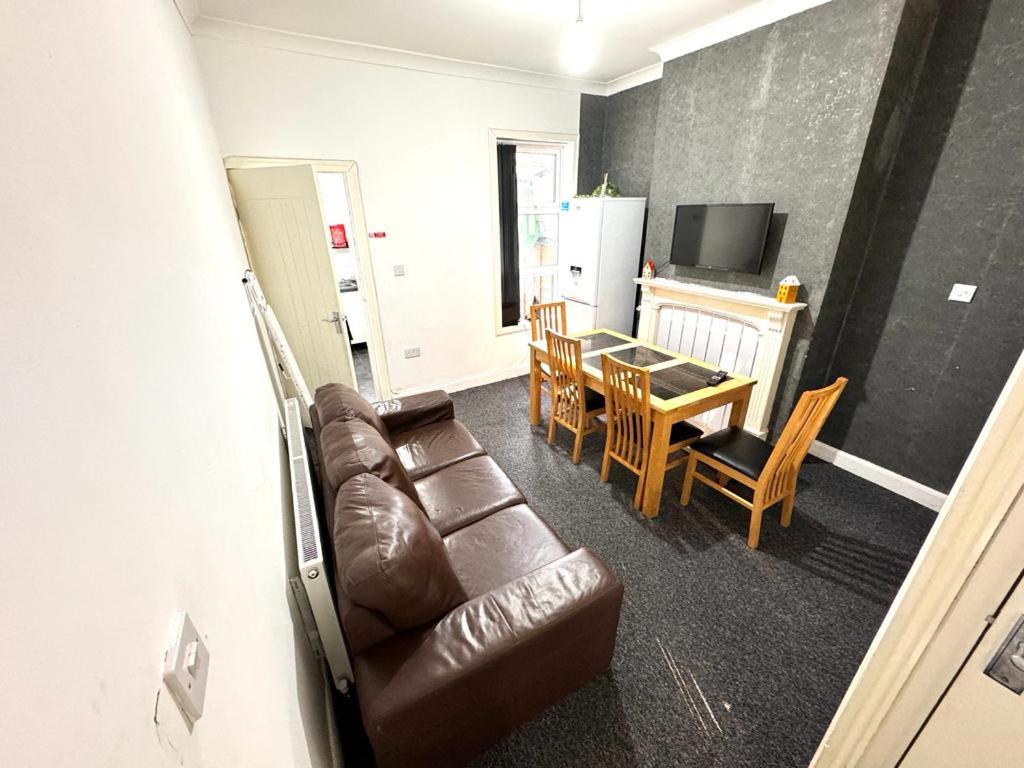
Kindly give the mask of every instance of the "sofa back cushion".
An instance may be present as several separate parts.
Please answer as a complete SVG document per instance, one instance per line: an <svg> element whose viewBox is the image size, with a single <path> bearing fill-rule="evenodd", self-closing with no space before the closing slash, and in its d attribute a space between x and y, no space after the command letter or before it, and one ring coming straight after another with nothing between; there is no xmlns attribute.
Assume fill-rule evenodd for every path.
<svg viewBox="0 0 1024 768"><path fill-rule="evenodd" d="M436 621L465 600L465 595L447 557L441 537L418 507L404 494L374 475L363 473L350 478L339 488L335 508L334 550L340 585L346 596L356 604L379 612L399 631Z"/></svg>
<svg viewBox="0 0 1024 768"><path fill-rule="evenodd" d="M365 473L372 474L401 491L418 505L420 500L415 487L394 449L373 427L359 419L346 421L336 420L323 426L320 435L321 457L324 471L332 488L336 491L350 478Z"/></svg>
<svg viewBox="0 0 1024 768"><path fill-rule="evenodd" d="M354 390L342 384L332 383L317 388L314 398L314 403L321 426L325 427L336 420L348 421L357 419L372 426L386 441L390 442L389 431L383 420L371 403Z"/></svg>

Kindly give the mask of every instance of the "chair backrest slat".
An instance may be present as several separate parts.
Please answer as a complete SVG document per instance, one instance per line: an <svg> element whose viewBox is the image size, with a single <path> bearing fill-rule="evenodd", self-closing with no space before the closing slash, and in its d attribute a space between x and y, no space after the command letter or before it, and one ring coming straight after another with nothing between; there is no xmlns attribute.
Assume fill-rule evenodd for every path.
<svg viewBox="0 0 1024 768"><path fill-rule="evenodd" d="M606 428L610 431L612 452L639 473L643 468L648 455L651 431L650 374L646 369L629 365L604 354L602 358L602 365L607 419Z"/></svg>
<svg viewBox="0 0 1024 768"><path fill-rule="evenodd" d="M529 310L532 341L542 340L547 331L553 331L559 334L566 334L567 330L566 311L565 301L530 305Z"/></svg>
<svg viewBox="0 0 1024 768"><path fill-rule="evenodd" d="M582 425L585 408L585 377L582 365L582 344L579 339L569 338L550 329L546 335L546 340L551 370L552 390L552 416L573 426Z"/></svg>
<svg viewBox="0 0 1024 768"><path fill-rule="evenodd" d="M793 488L803 461L847 383L847 378L839 377L834 383L822 389L803 392L769 458L762 473L759 484L765 487L765 498L777 498Z"/></svg>

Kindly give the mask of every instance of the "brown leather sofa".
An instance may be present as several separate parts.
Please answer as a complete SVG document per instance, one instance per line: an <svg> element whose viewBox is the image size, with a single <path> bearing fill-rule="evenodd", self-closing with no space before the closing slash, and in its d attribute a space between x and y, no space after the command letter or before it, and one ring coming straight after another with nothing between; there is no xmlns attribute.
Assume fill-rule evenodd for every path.
<svg viewBox="0 0 1024 768"><path fill-rule="evenodd" d="M520 491L455 417L451 398L438 391L372 405L348 387L334 384L318 388L311 414L320 463L326 521L334 546L334 587L340 617L352 657L358 698L364 724L379 767L458 765L608 668L613 653L623 592L622 584L600 559L586 548L571 551L528 506Z"/></svg>

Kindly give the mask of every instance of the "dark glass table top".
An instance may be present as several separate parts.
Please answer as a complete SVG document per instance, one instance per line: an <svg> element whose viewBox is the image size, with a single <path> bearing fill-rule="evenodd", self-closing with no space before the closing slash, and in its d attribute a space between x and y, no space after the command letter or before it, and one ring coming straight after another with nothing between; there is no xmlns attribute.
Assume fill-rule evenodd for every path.
<svg viewBox="0 0 1024 768"><path fill-rule="evenodd" d="M702 389L708 386L706 380L716 369L699 365L694 363L683 362L679 364L651 372L650 379L651 395L665 400Z"/></svg>
<svg viewBox="0 0 1024 768"><path fill-rule="evenodd" d="M620 361L630 365L641 367L646 367L676 359L672 356L642 346L636 345L628 348L617 350L608 354Z"/></svg>
<svg viewBox="0 0 1024 768"><path fill-rule="evenodd" d="M587 354L600 350L616 346L620 346L631 343L630 341L602 332L579 337L582 345L582 353Z"/></svg>

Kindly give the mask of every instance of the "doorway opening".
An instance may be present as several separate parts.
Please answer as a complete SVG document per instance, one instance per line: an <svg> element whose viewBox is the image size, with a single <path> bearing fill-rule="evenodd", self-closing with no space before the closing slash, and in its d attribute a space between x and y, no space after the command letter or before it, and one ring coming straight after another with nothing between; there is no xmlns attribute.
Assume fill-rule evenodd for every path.
<svg viewBox="0 0 1024 768"><path fill-rule="evenodd" d="M311 389L333 381L347 384L371 401L386 399L392 396L356 162L252 157L227 157L225 164L249 260L280 320L285 335L295 349L299 367Z"/></svg>
<svg viewBox="0 0 1024 768"><path fill-rule="evenodd" d="M361 278L361 264L366 258L355 241L349 190L343 173L336 171L316 170L316 176L327 241L330 247L331 262L346 328L353 366L356 388L366 399L373 401L379 399L368 342L370 334L365 283Z"/></svg>

